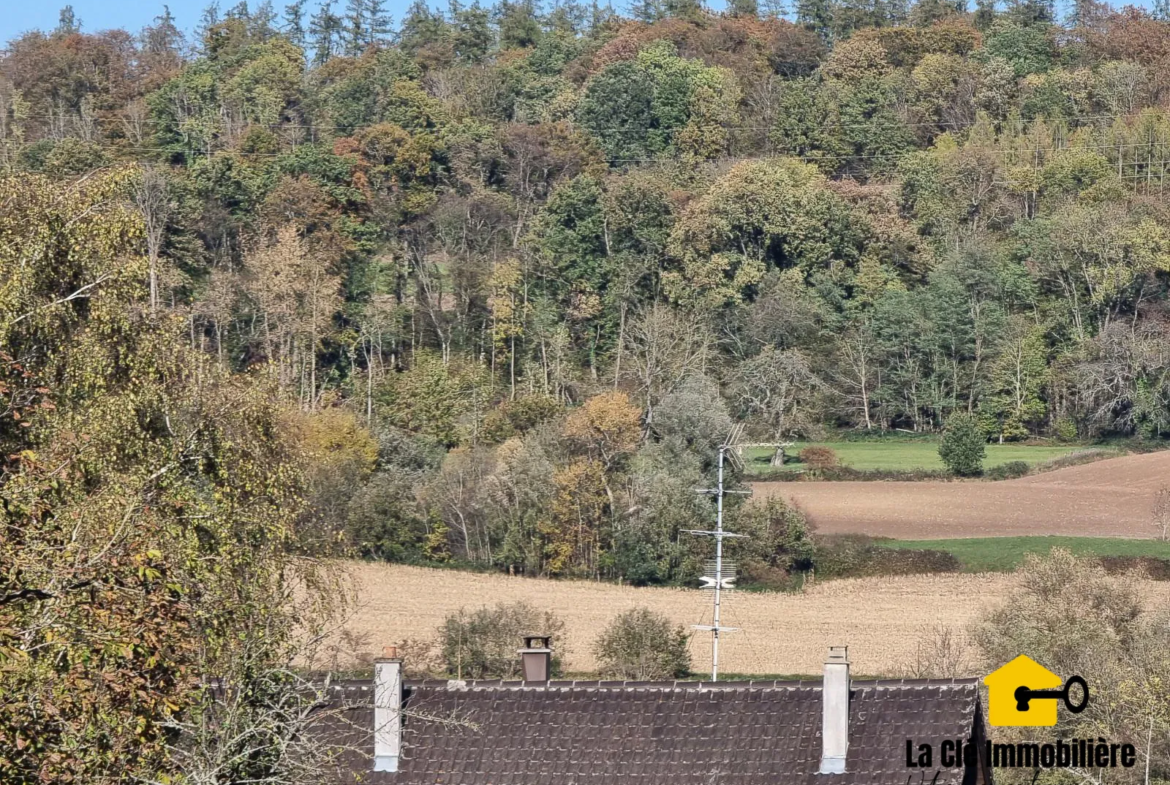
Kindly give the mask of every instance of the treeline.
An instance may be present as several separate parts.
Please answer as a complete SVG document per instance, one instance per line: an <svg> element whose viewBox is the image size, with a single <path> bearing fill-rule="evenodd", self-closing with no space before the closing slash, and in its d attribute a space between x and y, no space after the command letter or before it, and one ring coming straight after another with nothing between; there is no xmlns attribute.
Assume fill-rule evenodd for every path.
<svg viewBox="0 0 1170 785"><path fill-rule="evenodd" d="M705 523L711 511L693 492L710 472L712 449L740 421L753 441L778 442L834 429L935 431L955 412L975 415L987 439L1161 437L1170 432L1170 217L1165 204L1170 26L1155 14L1079 1L1064 21L1042 0L993 5L805 0L786 18L746 0L717 15L688 0L646 0L621 15L593 4L456 3L443 13L418 2L395 29L378 0L352 0L345 6L210 9L189 41L166 12L144 31L85 33L67 9L57 30L12 40L0 60L0 167L70 181L102 168L138 167L129 194L141 219L150 312L182 320L187 345L227 372L269 373L280 394L304 412L301 442L312 456L308 514L321 535L383 559L472 561L515 571L661 581L692 575L703 550L679 532ZM778 566L793 557L785 512L774 510L750 558Z"/></svg>

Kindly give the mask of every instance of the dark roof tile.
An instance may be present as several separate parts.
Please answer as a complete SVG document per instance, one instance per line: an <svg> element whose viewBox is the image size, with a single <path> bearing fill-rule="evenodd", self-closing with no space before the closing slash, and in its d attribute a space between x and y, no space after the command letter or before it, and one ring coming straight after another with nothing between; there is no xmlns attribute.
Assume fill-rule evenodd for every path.
<svg viewBox="0 0 1170 785"><path fill-rule="evenodd" d="M610 785L904 785L908 775L904 759L906 738L937 744L946 739L970 736L979 720L977 683L973 680L896 680L853 683L850 711L850 744L845 775L819 775L822 700L820 682L639 682L555 681L546 685L518 682L408 682L404 691L403 756L397 774L373 773L369 755L357 751L373 747L368 736L362 739L360 729L373 727L372 693L367 682L339 684L334 696L346 704L347 740L354 747L342 767L352 773L341 780L376 785ZM961 770L914 772L915 780L957 785L965 781Z"/></svg>

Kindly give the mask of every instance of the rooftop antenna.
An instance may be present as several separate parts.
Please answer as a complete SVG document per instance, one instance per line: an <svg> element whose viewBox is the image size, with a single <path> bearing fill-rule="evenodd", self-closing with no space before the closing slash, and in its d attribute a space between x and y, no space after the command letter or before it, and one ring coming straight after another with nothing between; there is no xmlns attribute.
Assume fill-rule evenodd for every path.
<svg viewBox="0 0 1170 785"><path fill-rule="evenodd" d="M703 584L701 588L713 590L713 625L693 625L694 629L712 632L712 681L718 681L720 634L738 629L721 626L721 591L734 589L735 575L735 566L723 563L723 539L728 538L743 538L747 535L726 532L723 527L724 496L728 494L750 495L751 491L726 490L724 483L725 459L730 459L737 467L742 468L742 462L736 451L736 444L743 432L743 423L735 425L725 441L718 449L718 463L717 486L713 488L695 489L699 494L715 496L717 504L716 530L684 530L694 535L714 537L716 544L715 560L708 568L708 574L702 577Z"/></svg>

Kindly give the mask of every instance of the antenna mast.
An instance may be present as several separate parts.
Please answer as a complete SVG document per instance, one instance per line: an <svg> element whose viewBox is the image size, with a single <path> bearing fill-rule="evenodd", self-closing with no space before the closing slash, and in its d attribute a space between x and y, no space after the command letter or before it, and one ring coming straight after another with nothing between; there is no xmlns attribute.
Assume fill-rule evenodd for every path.
<svg viewBox="0 0 1170 785"><path fill-rule="evenodd" d="M741 538L747 536L724 531L723 523L724 496L729 493L750 495L751 491L729 491L725 489L724 480L725 457L730 456L732 461L739 461L733 447L744 427L740 423L732 431L725 442L718 448L718 463L717 486L713 489L696 489L697 493L716 496L716 530L685 530L692 534L713 537L716 543L716 552L712 575L702 576L703 589L713 589L713 625L693 625L694 629L712 632L712 681L718 681L719 657L720 633L734 631L738 628L721 626L721 594L724 589L732 590L736 578L734 564L725 566L723 559L723 539L728 538Z"/></svg>

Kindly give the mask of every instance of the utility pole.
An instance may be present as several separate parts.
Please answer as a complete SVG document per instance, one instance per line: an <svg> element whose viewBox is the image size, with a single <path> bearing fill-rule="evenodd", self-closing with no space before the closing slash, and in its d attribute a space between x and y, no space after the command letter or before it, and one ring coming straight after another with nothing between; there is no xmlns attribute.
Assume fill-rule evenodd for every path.
<svg viewBox="0 0 1170 785"><path fill-rule="evenodd" d="M725 459L732 447L733 438L729 437L728 441L719 447L718 455L717 484L714 489L696 489L697 493L716 496L716 526L714 530L685 530L692 534L715 537L716 549L713 575L702 576L703 588L713 588L713 625L693 625L694 629L712 632L712 681L718 681L720 633L734 631L738 628L726 627L721 626L721 595L723 590L733 588L735 579L733 568L725 572L723 557L723 542L725 538L741 538L747 535L725 532L723 525L724 497L729 493L750 495L750 491L726 491L724 483L724 473Z"/></svg>

